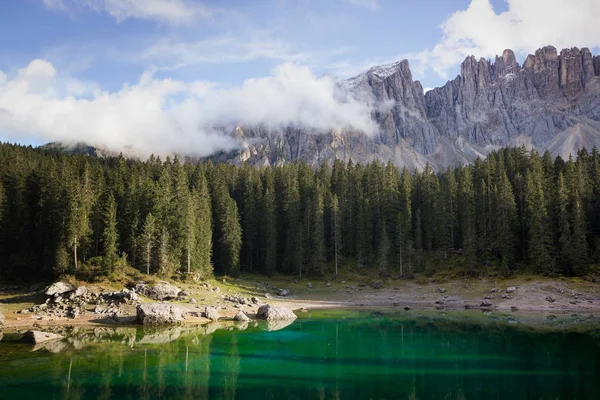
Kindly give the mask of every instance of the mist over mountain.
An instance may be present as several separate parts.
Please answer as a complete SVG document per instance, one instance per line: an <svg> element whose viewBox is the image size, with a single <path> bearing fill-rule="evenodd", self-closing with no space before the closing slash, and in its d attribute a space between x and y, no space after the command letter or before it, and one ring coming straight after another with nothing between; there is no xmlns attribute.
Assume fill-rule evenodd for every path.
<svg viewBox="0 0 600 400"><path fill-rule="evenodd" d="M213 159L237 163L248 162L254 165L270 165L303 160L313 166L334 158L364 162L376 159L386 162L391 159L398 167L421 168L428 162L438 168L471 161L503 146L524 146L566 157L584 147L600 146L600 56L593 56L587 48L558 49L547 45L529 56L520 64L513 51L507 50L493 60L467 57L461 65L461 74L443 86L424 93L421 82L413 80L408 61L374 67L356 77L338 82L340 88L373 107L371 115L379 128L375 135L366 135L351 129L337 129L324 134L308 134L305 130L294 127L273 130L257 126L238 126L232 134L243 149L220 154Z"/></svg>
<svg viewBox="0 0 600 400"><path fill-rule="evenodd" d="M323 89L316 95L308 93L296 83L296 89L276 90L265 80L258 88L265 91L266 99L254 98L261 113L242 111L252 109L248 103L249 93L256 95L261 91L247 88L240 90L238 101L223 101L221 106L233 108L219 111L224 124L212 129L232 144L223 150L208 157L217 162L248 163L252 165L278 165L289 162L305 161L314 167L327 160L339 159L367 162L377 159L383 162L391 161L399 167L423 168L428 162L437 169L470 162L504 146L524 146L566 157L582 148L600 147L600 56L595 56L586 48L557 49L551 46L546 46L529 55L520 64L512 50L506 50L493 60L468 56L461 65L461 74L443 86L424 92L421 82L414 80L407 60L371 68L362 74L346 80L336 80L330 77L315 78L316 88ZM254 115L244 123L232 125L230 116ZM195 157L207 157L190 145L184 155ZM132 153L129 148L118 149L110 148L112 152ZM288 76L291 80L307 74L295 75L290 67ZM276 108L277 98L286 99L286 104ZM287 80L279 75L277 88ZM264 115L264 109L272 109L273 116ZM291 115L282 115L295 107Z"/></svg>

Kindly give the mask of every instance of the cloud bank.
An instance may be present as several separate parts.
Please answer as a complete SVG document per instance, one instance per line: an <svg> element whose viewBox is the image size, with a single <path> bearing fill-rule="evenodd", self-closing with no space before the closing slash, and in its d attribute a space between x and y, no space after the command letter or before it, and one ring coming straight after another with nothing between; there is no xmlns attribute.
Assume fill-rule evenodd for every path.
<svg viewBox="0 0 600 400"><path fill-rule="evenodd" d="M465 57L472 55L479 57L492 57L508 48L520 53L529 53L546 45L553 45L559 49L575 46L592 48L600 45L600 0L507 0L508 11L496 13L489 0L472 0L468 8L454 13L440 26L444 37L432 49L408 55L418 75L422 75L424 69L429 67L445 78L447 70L463 61Z"/></svg>
<svg viewBox="0 0 600 400"><path fill-rule="evenodd" d="M155 79L150 72L143 74L135 85L125 85L116 92L101 91L94 85L88 88L84 82L61 80L52 63L39 59L31 62L10 78L0 70L0 131L8 134L11 140L26 136L35 136L47 141L80 141L118 151L127 151L143 157L153 154L183 153L205 156L221 150L231 150L238 145L230 136L215 127L230 129L237 125L262 125L270 129L293 126L317 132L350 127L372 135L378 128L370 118L371 108L342 92L331 77L315 77L309 68L286 63L275 68L270 76L248 80L238 87L224 88L205 81L185 82L169 79Z"/></svg>

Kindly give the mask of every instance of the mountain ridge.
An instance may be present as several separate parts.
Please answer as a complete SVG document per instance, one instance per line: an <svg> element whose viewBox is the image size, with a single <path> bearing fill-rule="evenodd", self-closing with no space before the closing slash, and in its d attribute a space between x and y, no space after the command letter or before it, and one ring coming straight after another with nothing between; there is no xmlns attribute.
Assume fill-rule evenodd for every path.
<svg viewBox="0 0 600 400"><path fill-rule="evenodd" d="M239 144L239 149L207 157L216 162L248 163L252 165L278 165L288 162L305 161L312 166L320 165L323 161L337 159L365 162L376 160L386 162L390 160L399 167L422 168L429 163L437 169L470 162L504 146L526 145L541 151L549 149L553 155L572 155L581 147L600 147L600 55L593 56L589 49L575 47L558 51L554 46L545 46L530 54L520 64L512 50L505 50L493 60L469 56L462 62L460 74L442 86L424 92L420 82L413 79L409 61L403 60L385 65L375 66L356 76L336 83L342 93L376 106L370 115L380 129L376 135L370 136L351 129L336 129L323 133L316 133L292 126L270 130L263 126L237 126L230 134Z"/></svg>

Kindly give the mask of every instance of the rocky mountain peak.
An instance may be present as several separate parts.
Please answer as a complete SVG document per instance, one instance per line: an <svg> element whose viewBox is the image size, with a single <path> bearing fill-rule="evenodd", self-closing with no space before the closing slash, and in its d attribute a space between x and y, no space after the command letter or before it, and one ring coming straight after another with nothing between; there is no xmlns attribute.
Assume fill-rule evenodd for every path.
<svg viewBox="0 0 600 400"><path fill-rule="evenodd" d="M302 160L314 166L335 158L363 162L378 159L384 162L391 160L400 167L421 168L428 162L438 168L453 164L469 162L503 146L512 145L524 145L542 150L549 149L556 155L570 154L581 147L600 146L600 57L592 55L588 48L572 48L559 51L554 46L545 46L530 54L520 64L513 50L507 49L492 60L470 56L461 64L461 72L458 77L424 95L420 82L414 80L407 60L374 67L353 78L340 82L340 87L374 106L373 117L381 130L375 138L350 130L337 130L322 134L308 133L291 127L277 132L271 132L258 127L248 127L236 130L235 137L243 143L243 150L232 159L263 165ZM225 157L231 162L231 154Z"/></svg>

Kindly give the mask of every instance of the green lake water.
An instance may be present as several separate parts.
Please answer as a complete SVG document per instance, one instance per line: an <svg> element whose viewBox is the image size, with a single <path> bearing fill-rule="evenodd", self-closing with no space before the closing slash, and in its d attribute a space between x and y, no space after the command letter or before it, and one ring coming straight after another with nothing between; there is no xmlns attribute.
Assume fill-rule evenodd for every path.
<svg viewBox="0 0 600 400"><path fill-rule="evenodd" d="M512 317L461 317L436 316L406 317L410 313L386 314L370 312L325 312L302 314L300 319L287 326L250 323L211 332L216 326L149 331L138 328L69 329L66 340L38 348L19 342L20 334L5 332L0 345L0 399L235 399L314 399L333 398L350 399L600 399L600 334L594 317L590 317L586 329L573 330L529 327ZM559 320L554 323L559 328L567 322Z"/></svg>

